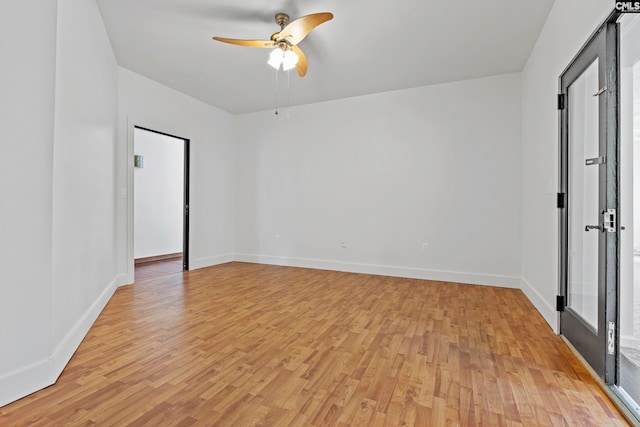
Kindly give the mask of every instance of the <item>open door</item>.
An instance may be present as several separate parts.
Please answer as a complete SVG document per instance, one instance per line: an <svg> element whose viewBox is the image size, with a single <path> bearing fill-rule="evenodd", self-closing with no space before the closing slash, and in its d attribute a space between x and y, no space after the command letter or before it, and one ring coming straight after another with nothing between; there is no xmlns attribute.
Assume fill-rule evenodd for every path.
<svg viewBox="0 0 640 427"><path fill-rule="evenodd" d="M560 292L558 300L560 315L560 331L607 384L614 383L616 370L618 243L619 225L617 219L618 205L617 70L617 32L615 23L607 23L595 34L561 75L559 100L561 144L560 157L560 193L558 199L560 211Z"/></svg>

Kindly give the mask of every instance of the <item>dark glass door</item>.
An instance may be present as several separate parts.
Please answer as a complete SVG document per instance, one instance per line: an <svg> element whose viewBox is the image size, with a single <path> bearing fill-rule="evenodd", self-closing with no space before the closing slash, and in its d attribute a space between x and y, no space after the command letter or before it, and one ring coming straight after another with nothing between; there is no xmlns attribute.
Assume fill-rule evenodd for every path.
<svg viewBox="0 0 640 427"><path fill-rule="evenodd" d="M604 381L610 384L615 381L617 261L618 222L617 217L617 124L616 31L615 24L606 24L581 51L560 77L561 178L560 186L564 204L560 210L560 261L561 298L560 331L581 354Z"/></svg>

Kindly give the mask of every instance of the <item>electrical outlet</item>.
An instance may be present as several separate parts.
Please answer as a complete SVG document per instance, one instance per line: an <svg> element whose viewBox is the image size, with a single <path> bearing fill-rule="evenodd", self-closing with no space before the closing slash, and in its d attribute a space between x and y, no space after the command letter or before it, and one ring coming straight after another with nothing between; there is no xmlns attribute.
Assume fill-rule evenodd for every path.
<svg viewBox="0 0 640 427"><path fill-rule="evenodd" d="M280 241L280 235L277 235L277 233L274 237L274 238L276 242L279 241Z"/></svg>
<svg viewBox="0 0 640 427"><path fill-rule="evenodd" d="M347 243L346 240L341 240L340 244L341 248L345 248L347 247Z"/></svg>
<svg viewBox="0 0 640 427"><path fill-rule="evenodd" d="M428 244L427 242L423 242L422 245L422 251L424 252L428 252Z"/></svg>

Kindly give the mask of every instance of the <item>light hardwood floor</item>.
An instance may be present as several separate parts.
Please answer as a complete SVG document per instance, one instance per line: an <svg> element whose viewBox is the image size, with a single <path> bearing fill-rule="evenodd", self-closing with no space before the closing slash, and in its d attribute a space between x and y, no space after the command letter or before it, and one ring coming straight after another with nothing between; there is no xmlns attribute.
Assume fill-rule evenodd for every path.
<svg viewBox="0 0 640 427"><path fill-rule="evenodd" d="M82 425L117 426L263 425L333 426L595 426L628 425L560 338L556 336L520 290L241 263L232 263L210 268L155 277L118 289L56 384L0 409L0 426L78 426Z"/></svg>

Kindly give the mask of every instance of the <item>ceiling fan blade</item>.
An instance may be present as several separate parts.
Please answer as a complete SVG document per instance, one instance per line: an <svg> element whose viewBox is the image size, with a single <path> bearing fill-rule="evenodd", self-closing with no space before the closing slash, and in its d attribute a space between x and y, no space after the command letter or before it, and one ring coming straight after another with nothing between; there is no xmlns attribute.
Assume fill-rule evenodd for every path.
<svg viewBox="0 0 640 427"><path fill-rule="evenodd" d="M298 56L298 61L296 65L296 69L298 73L299 77L304 77L306 74L308 65L306 56L303 52L297 45L293 45L292 47L292 51L296 53Z"/></svg>
<svg viewBox="0 0 640 427"><path fill-rule="evenodd" d="M326 12L324 13L319 13L307 15L297 19L291 22L279 33L278 38L282 38L294 45L296 45L305 38L309 32L319 25L332 19L334 14Z"/></svg>
<svg viewBox="0 0 640 427"><path fill-rule="evenodd" d="M275 43L271 40L248 40L234 39L218 37L213 37L214 40L230 44L250 47L263 48L275 48Z"/></svg>

